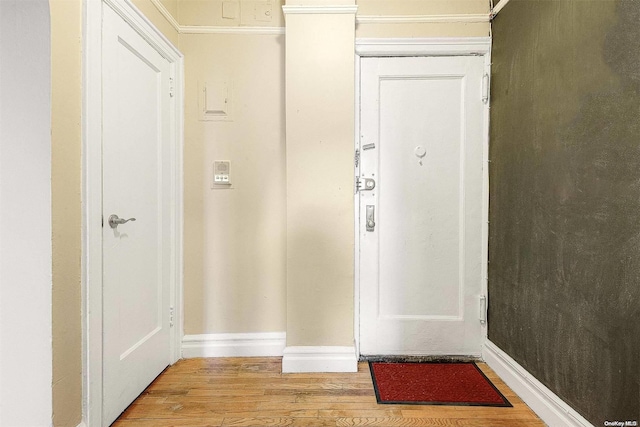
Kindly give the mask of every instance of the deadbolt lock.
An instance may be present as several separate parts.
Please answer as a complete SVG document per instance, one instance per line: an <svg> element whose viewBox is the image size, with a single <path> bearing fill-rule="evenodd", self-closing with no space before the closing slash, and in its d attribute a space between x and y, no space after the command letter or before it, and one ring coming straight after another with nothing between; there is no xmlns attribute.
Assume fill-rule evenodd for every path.
<svg viewBox="0 0 640 427"><path fill-rule="evenodd" d="M376 185L376 183L374 179L368 178L360 179L359 177L356 179L356 183L357 191L370 191L374 189Z"/></svg>

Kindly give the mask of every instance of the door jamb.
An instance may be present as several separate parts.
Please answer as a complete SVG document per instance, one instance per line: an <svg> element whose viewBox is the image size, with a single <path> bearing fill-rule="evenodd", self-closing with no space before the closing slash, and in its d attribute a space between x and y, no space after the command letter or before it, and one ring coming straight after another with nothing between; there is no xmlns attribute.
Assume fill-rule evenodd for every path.
<svg viewBox="0 0 640 427"><path fill-rule="evenodd" d="M182 53L128 0L83 0L83 70L82 169L83 251L82 262L83 386L82 412L84 425L102 426L102 267L102 47L102 27L103 7L110 7L117 13L164 57L169 61L173 80L173 94L171 106L171 173L172 177L171 186L172 225L171 234L170 304L173 309L173 326L170 331L170 361L174 364L181 356L181 342L183 335L183 181L184 59Z"/></svg>
<svg viewBox="0 0 640 427"><path fill-rule="evenodd" d="M362 57L455 56L482 56L484 60L484 72L488 77L487 86L490 82L491 70L491 37L445 37L441 38L360 38L355 41L355 125L354 150L361 150L360 144L361 88L361 65L360 61ZM483 108L483 159L482 254L482 278L481 291L487 298L487 309L489 299L487 286L488 282L489 174L488 172L489 158L489 118L490 96ZM360 356L360 238L359 222L360 218L359 197L358 193L354 191L354 219L355 223L354 266L354 338L357 356ZM483 325L482 347L487 340L488 318ZM353 176L358 176L359 170L355 167Z"/></svg>

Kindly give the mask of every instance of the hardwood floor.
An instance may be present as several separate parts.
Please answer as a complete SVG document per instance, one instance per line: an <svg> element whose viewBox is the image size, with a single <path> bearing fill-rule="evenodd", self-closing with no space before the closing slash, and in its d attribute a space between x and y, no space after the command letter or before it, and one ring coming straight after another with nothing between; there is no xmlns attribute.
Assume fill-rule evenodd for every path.
<svg viewBox="0 0 640 427"><path fill-rule="evenodd" d="M487 407L394 405L377 405L367 363L360 363L358 374L281 374L281 358L223 358L218 359L188 359L180 361L163 372L121 416L112 426L117 427L156 427L185 426L197 427L218 426L299 426L303 427L338 426L494 427L546 426L484 363L478 365L512 404L513 408Z"/></svg>

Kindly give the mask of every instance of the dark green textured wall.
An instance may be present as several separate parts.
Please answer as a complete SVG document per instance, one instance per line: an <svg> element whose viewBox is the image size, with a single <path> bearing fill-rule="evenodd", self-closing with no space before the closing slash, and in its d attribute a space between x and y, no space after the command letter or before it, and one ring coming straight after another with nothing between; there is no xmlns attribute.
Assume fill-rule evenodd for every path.
<svg viewBox="0 0 640 427"><path fill-rule="evenodd" d="M593 424L601 427L605 420L640 420L640 0L615 1L611 0L511 0L493 22L493 62L490 153L489 338Z"/></svg>

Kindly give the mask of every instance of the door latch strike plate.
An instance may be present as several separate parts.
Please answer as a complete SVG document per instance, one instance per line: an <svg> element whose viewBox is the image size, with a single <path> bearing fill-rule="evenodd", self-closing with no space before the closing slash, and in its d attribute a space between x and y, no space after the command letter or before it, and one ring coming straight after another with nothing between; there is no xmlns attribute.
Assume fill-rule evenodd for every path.
<svg viewBox="0 0 640 427"><path fill-rule="evenodd" d="M487 318L487 298L485 295L481 295L480 298L480 313L479 319L481 324L486 324Z"/></svg>

